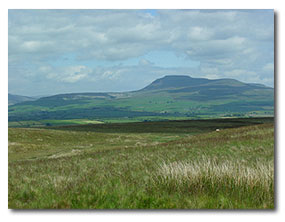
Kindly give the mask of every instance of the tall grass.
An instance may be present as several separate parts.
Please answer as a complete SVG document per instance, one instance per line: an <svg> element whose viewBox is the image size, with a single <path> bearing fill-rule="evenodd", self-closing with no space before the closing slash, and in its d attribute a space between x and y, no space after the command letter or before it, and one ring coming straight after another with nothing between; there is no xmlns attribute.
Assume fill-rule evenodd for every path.
<svg viewBox="0 0 285 222"><path fill-rule="evenodd" d="M174 122L143 123L138 126L134 124L106 124L104 132L89 129L76 131L76 126L70 130L36 129L9 129L9 166L8 191L9 208L19 209L131 209L274 209L274 125L269 123L249 126L229 129L220 128L221 132L215 132L213 120L185 124ZM220 124L229 125L234 120L221 120ZM157 133L147 132L152 127L156 127ZM110 131L115 127L120 127L117 134ZM163 129L168 129L168 133L162 133ZM186 130L187 134L181 133L181 129ZM103 127L98 124L94 128ZM145 133L141 133L145 127Z"/></svg>
<svg viewBox="0 0 285 222"><path fill-rule="evenodd" d="M257 162L253 165L249 166L244 163L237 162L232 160L219 161L218 159L208 158L204 157L199 160L189 162L189 161L172 162L172 163L163 162L159 167L157 172L152 177L154 184L161 189L166 189L170 192L184 192L195 194L203 193L214 194L219 193L229 195L235 195L237 199L249 198L256 199L257 202L261 202L265 200L272 200L274 195L274 166L273 161L267 163L261 162Z"/></svg>

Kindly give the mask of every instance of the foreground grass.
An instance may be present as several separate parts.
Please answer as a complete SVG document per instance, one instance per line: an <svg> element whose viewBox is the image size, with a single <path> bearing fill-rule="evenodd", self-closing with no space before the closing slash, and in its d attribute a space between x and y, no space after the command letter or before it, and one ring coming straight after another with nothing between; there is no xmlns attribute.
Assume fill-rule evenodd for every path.
<svg viewBox="0 0 285 222"><path fill-rule="evenodd" d="M153 178L155 184L162 189L167 189L171 192L175 191L182 193L202 194L219 193L223 197L229 195L232 197L245 201L246 198L249 203L252 198L260 198L261 201L266 199L270 201L272 193L274 189L274 167L273 163L261 163L257 162L255 165L249 166L233 161L225 161L219 162L218 160L204 157L198 161L184 161L169 163L164 163L160 165L159 172ZM228 199L224 198L229 206L233 207Z"/></svg>
<svg viewBox="0 0 285 222"><path fill-rule="evenodd" d="M129 124L125 133L114 133L111 129L91 130L70 128L62 130L46 129L9 129L9 208L18 209L26 208L31 209L56 208L71 209L100 209L104 208L113 209L167 208L192 209L267 209L274 208L274 130L273 123L269 123L222 130L219 132L213 131L209 122L210 131L205 129L196 134L191 127L186 131L177 132L176 125L172 130L168 129L166 133L159 131L151 133L144 133L139 130L130 130Z"/></svg>

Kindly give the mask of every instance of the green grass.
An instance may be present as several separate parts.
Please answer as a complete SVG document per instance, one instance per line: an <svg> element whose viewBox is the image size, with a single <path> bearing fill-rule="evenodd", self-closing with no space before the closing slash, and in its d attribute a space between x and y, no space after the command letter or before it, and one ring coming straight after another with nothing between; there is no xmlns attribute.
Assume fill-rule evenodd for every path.
<svg viewBox="0 0 285 222"><path fill-rule="evenodd" d="M51 119L53 120L45 120L31 121L20 121L8 122L8 126L11 127L38 127L51 126L68 125L72 125L89 124L98 124L103 123L102 121L86 119L77 119L59 120L55 120Z"/></svg>
<svg viewBox="0 0 285 222"><path fill-rule="evenodd" d="M157 122L103 124L75 126L64 126L49 128L9 128L9 185L8 199L9 208L16 209L51 209L55 208L66 209L204 209L274 209L274 127L272 118L252 118L250 119L235 119ZM222 130L216 132L216 127Z"/></svg>

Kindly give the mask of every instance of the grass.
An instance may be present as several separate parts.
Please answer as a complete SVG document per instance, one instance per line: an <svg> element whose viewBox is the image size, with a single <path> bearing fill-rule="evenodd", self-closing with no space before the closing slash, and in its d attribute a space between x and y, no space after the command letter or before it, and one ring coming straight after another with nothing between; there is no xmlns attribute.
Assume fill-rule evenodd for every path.
<svg viewBox="0 0 285 222"><path fill-rule="evenodd" d="M256 119L238 119L160 122L108 124L102 124L78 126L66 126L40 129L36 128L9 128L9 185L8 199L9 208L16 209L189 209L274 209L274 130L273 119L266 118ZM214 131L219 127L219 132Z"/></svg>
<svg viewBox="0 0 285 222"><path fill-rule="evenodd" d="M202 159L198 161L182 161L170 163L162 163L159 168L157 174L153 176L154 183L158 186L171 192L176 191L183 193L201 194L206 193L210 194L213 193L221 195L228 200L228 204L230 204L229 198L224 197L226 196L230 196L240 201L245 201L246 198L249 201L254 198L258 197L262 201L266 200L270 202L272 198L272 193L274 193L274 167L273 162L260 163L258 162L251 166L247 166L246 164L229 160L219 162L219 160L207 157L202 157Z"/></svg>
<svg viewBox="0 0 285 222"><path fill-rule="evenodd" d="M71 125L90 124L98 124L103 123L102 121L86 119L77 119L59 120L54 120L50 119L52 120L44 120L32 121L34 120L28 121L16 121L8 122L8 126L11 127L39 127L50 126L67 125Z"/></svg>

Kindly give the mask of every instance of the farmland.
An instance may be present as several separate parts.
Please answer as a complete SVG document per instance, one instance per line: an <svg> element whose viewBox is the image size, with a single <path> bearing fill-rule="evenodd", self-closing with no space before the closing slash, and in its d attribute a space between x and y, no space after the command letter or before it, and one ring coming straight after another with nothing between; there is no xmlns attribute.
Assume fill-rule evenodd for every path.
<svg viewBox="0 0 285 222"><path fill-rule="evenodd" d="M227 119L187 120L117 123L50 126L46 127L26 128L9 128L9 208L16 209L270 209L274 208L274 118L229 118Z"/></svg>

